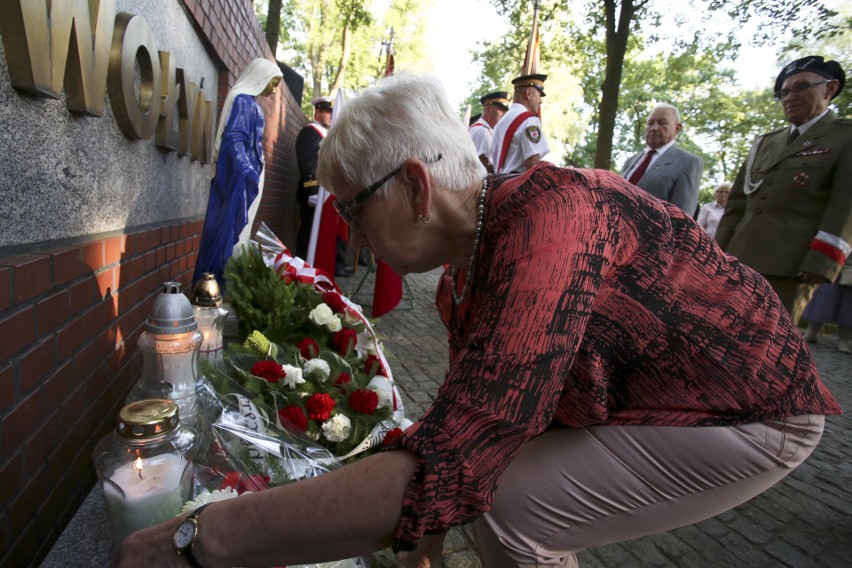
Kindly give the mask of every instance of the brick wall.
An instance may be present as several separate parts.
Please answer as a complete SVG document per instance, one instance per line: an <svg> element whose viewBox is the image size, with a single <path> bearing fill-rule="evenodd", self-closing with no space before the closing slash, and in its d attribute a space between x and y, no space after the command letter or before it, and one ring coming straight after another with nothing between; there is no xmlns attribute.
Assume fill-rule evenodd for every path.
<svg viewBox="0 0 852 568"><path fill-rule="evenodd" d="M0 482L0 566L38 566L96 481L91 456L94 444L113 428L116 413L141 370L142 359L136 342L163 281L176 280L189 289L202 226L200 219L189 219L155 227L127 227L121 234L93 236L71 244L34 244L12 256L0 252ZM294 242L299 217L294 195L298 176L293 149L296 133L307 121L293 98L284 90L276 97L261 101L265 112L266 184L256 222L265 221L288 245ZM249 0L183 0L184 6L220 67L219 109L228 89L253 57L272 57Z"/></svg>

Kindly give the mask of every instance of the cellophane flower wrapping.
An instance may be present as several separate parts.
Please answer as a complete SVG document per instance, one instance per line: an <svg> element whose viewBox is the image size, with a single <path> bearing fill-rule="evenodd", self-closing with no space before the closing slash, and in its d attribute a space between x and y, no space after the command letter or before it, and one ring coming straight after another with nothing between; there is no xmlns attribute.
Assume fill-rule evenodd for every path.
<svg viewBox="0 0 852 568"><path fill-rule="evenodd" d="M211 500L233 498L247 491L258 491L321 474L379 450L386 441L398 435L411 422L405 419L401 400L375 332L359 307L342 295L333 282L287 251L286 247L263 224L252 247L230 260L225 270L229 302L239 319L241 340L229 342L221 368L202 360L198 393L202 411L197 423L200 443L195 460L194 501L187 505L187 510ZM386 551L377 555L316 566L392 566L392 556Z"/></svg>

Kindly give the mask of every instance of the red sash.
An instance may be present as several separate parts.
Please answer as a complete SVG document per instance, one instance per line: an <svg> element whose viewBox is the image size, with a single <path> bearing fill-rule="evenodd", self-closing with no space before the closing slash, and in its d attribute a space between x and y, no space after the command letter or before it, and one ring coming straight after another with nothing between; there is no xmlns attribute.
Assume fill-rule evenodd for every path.
<svg viewBox="0 0 852 568"><path fill-rule="evenodd" d="M518 127L527 119L535 116L534 114L528 111L524 111L515 118L509 126L505 133L497 167L495 169L495 173L501 173L501 169L508 151L512 139Z"/></svg>

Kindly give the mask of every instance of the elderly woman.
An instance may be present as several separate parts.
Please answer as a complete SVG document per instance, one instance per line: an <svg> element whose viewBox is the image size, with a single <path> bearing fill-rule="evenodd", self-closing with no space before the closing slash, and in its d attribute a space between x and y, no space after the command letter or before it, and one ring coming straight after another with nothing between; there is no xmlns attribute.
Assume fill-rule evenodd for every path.
<svg viewBox="0 0 852 568"><path fill-rule="evenodd" d="M200 530L192 551L201 566L288 564L351 556L393 544L405 566L426 567L440 557L442 534L455 525L472 522L484 567L576 565L575 553L587 547L624 540L700 521L744 502L778 482L811 454L822 433L825 415L840 412L837 404L820 380L807 346L764 278L722 253L714 241L677 207L651 197L610 172L538 166L521 175L487 176L438 81L414 76L396 76L382 81L348 104L322 144L319 159L320 181L337 195L339 211L361 242L400 273L428 271L447 263L437 291L437 307L449 331L450 368L433 406L386 451L320 477L209 506L199 517ZM179 563L171 542L177 520L127 537L120 565Z"/></svg>
<svg viewBox="0 0 852 568"><path fill-rule="evenodd" d="M725 209L732 186L730 182L725 182L717 186L714 192L714 201L705 204L701 206L697 219L697 224L708 233L709 236L714 237L720 221Z"/></svg>

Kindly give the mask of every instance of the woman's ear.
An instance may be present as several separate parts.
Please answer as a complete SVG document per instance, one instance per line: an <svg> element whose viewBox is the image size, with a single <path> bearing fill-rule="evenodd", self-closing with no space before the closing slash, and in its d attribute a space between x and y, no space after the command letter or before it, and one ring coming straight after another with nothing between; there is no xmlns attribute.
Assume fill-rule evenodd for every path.
<svg viewBox="0 0 852 568"><path fill-rule="evenodd" d="M429 171L426 163L415 158L407 158L403 164L401 172L405 185L409 187L411 191L407 195L412 210L417 218L428 218L430 214L432 186Z"/></svg>

